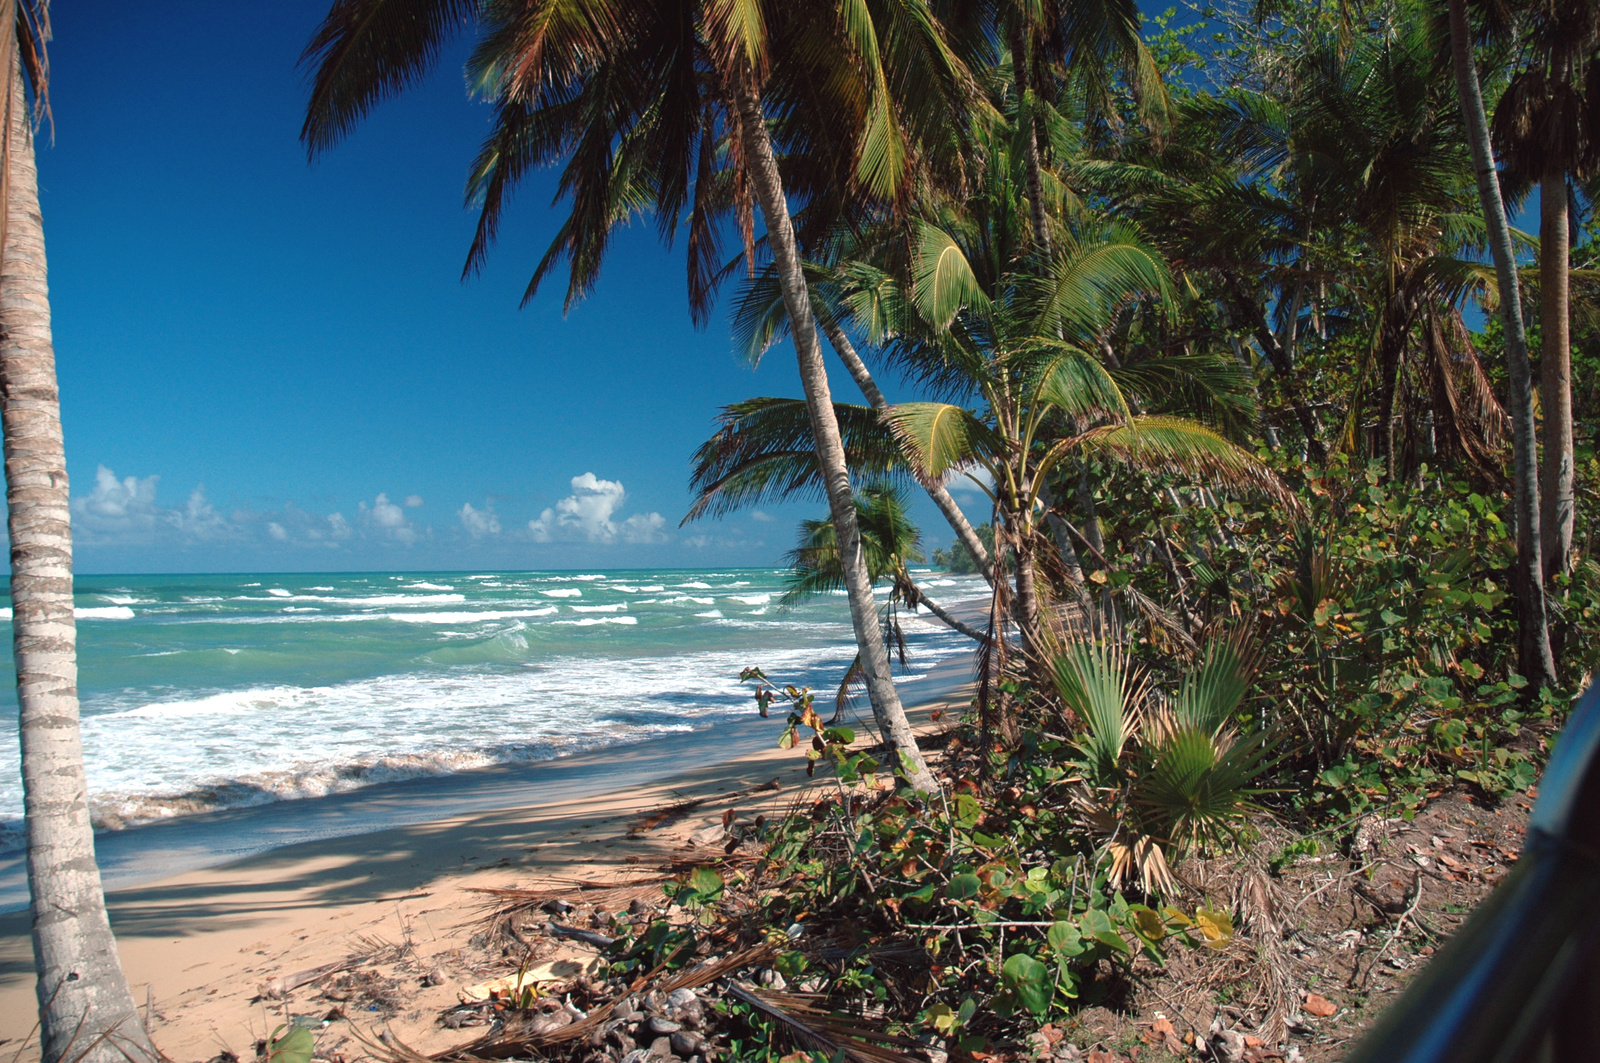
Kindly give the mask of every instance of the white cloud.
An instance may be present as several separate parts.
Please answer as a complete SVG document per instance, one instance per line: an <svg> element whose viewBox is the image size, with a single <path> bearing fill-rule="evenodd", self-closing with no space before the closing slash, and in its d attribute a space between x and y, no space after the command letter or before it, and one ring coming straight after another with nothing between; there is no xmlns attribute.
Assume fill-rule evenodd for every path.
<svg viewBox="0 0 1600 1063"><path fill-rule="evenodd" d="M340 540L352 538L353 531L347 520L341 513L335 512L326 518L330 528L329 534L333 539Z"/></svg>
<svg viewBox="0 0 1600 1063"><path fill-rule="evenodd" d="M412 545L418 538L417 532L400 507L389 500L387 493L379 493L370 507L364 502L358 503L358 508L369 523L389 538L406 545Z"/></svg>
<svg viewBox="0 0 1600 1063"><path fill-rule="evenodd" d="M975 498L985 498L984 489L992 491L994 487L993 478L987 470L979 466L954 475L948 482L947 487L952 494L969 496Z"/></svg>
<svg viewBox="0 0 1600 1063"><path fill-rule="evenodd" d="M637 514L629 517L620 525L619 534L623 542L642 544L664 542L668 537L664 530L665 520L657 511L646 514Z"/></svg>
<svg viewBox="0 0 1600 1063"><path fill-rule="evenodd" d="M502 529L498 516L494 513L492 504L487 503L484 509L478 510L469 503L465 503L458 514L460 522L473 539L499 535Z"/></svg>
<svg viewBox="0 0 1600 1063"><path fill-rule="evenodd" d="M572 493L528 523L528 530L534 541L544 543L560 540L585 540L590 542L608 544L621 540L630 543L650 543L666 541L665 520L659 513L635 514L619 524L612 519L626 499L626 491L620 482L599 479L590 471L570 480Z"/></svg>
<svg viewBox="0 0 1600 1063"><path fill-rule="evenodd" d="M411 494L406 497L404 501L405 508L417 508L422 507L425 503L423 498L419 495L415 494Z"/></svg>
<svg viewBox="0 0 1600 1063"><path fill-rule="evenodd" d="M272 538L279 541L287 541L288 537L288 533L282 525L276 522L269 522L267 526L268 531Z"/></svg>
<svg viewBox="0 0 1600 1063"><path fill-rule="evenodd" d="M764 523L776 521L776 517L758 509L751 512L751 518L756 521Z"/></svg>
<svg viewBox="0 0 1600 1063"><path fill-rule="evenodd" d="M89 494L72 500L70 504L75 534L85 544L116 542L148 544L160 540L176 538L181 541L216 540L236 537L239 529L216 511L206 498L203 486L196 486L182 507L163 507L157 501L158 476L118 478L111 469L102 465L97 468L95 486Z"/></svg>

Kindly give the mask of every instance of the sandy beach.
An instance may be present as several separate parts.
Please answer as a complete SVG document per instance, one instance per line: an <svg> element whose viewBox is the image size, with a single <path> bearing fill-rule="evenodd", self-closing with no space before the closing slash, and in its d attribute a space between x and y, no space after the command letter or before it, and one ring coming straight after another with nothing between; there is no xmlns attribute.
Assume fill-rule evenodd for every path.
<svg viewBox="0 0 1600 1063"><path fill-rule="evenodd" d="M360 1051L353 1035L381 1024L418 1050L432 1051L467 1039L467 1032L440 1029L435 1018L483 971L464 966L474 915L484 899L472 888L547 885L647 876L662 864L692 854L691 836L721 822L728 807L752 814L783 812L819 780L807 780L803 755L767 745L721 761L709 751L676 753L671 776L650 778L660 761L642 747L607 751L606 792L584 792L529 806L468 812L372 832L298 842L212 867L193 869L107 892L126 974L161 1050L180 1063L211 1059L226 1051L249 1059L258 1041L289 1015L315 1013L310 986L285 1000L262 999L261 986L371 949L375 943L410 944L412 956L444 974L443 985L424 986L411 976L405 1003L393 1017L354 1015L330 1028L333 1042L350 1039L345 1055ZM27 913L0 915L0 1051L25 1061L39 1058L32 1032L36 1006ZM912 709L913 722L923 731L945 727L971 696L960 687ZM645 813L695 800L702 803L657 825Z"/></svg>

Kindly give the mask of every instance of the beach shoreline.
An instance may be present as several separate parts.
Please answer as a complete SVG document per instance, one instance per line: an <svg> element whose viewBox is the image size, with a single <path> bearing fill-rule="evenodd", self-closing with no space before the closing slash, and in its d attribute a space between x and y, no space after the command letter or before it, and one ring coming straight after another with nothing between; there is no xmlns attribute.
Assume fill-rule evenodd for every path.
<svg viewBox="0 0 1600 1063"><path fill-rule="evenodd" d="M731 799L741 812L779 814L810 786L803 755L773 747L782 721L762 719L751 717L718 722L730 735L714 754L704 733L594 751L531 766L481 770L452 794L447 776L420 787L421 779L325 798L188 818L192 819L100 835L96 848L116 848L115 838L166 831L166 856L112 861L106 896L127 976L163 1051L180 1063L213 1058L226 1049L246 1058L279 1020L284 1004L256 999L260 983L347 957L359 940L421 940L447 958L464 922L481 901L472 888L557 882L646 871L682 853L689 836L720 820ZM37 1046L27 1044L37 1006L26 910L0 915L0 1051L37 1059ZM919 682L902 687L918 730L942 729L969 700L970 659L946 662ZM417 1048L451 1043L460 1033L433 1029L433 1017L461 988L453 982L422 993L415 1008L388 1021ZM272 844L241 856L212 852L211 866L198 866L195 840L237 829L248 812L276 824ZM703 804L655 830L633 830L648 811L695 800ZM484 805L528 790L519 771L543 771L540 800ZM330 828L353 808L379 829L337 833Z"/></svg>

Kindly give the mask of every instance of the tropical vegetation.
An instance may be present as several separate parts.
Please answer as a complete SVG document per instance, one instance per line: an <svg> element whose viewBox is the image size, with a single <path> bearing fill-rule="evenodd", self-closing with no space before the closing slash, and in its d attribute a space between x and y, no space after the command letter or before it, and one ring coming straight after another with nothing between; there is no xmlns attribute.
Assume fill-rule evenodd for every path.
<svg viewBox="0 0 1600 1063"><path fill-rule="evenodd" d="M898 1037L982 1052L1110 992L1139 956L1228 944L1234 924L1190 869L1247 843L1262 818L1334 835L1375 812L1405 817L1449 786L1491 802L1531 785L1570 702L1600 661L1600 565L1595 557L1599 335L1595 321L1600 25L1591 6L1565 0L1393 0L1373 6L1272 0L1143 18L1132 0L975 4L935 0L336 0L302 57L312 79L302 140L313 155L330 149L383 100L416 84L459 37L471 38L468 87L493 113L465 189L479 220L463 273L474 274L496 243L510 193L540 167L555 167L565 216L530 274L527 301L564 265L568 305L594 289L616 230L641 219L684 247L690 315L706 325L726 299L735 345L752 363L782 344L796 353L802 393L732 403L691 461L692 521L797 498L827 505L801 528L788 600L843 590L858 652L833 699L865 689L876 736L821 719L810 691L773 683L751 662L760 708L788 703L784 740L832 771L837 791L802 814L758 827L758 863L735 882L704 868L675 889L713 936L729 924L763 939L777 969ZM54 1063L81 1029L101 1052L144 1053L88 860L72 686L70 547L24 74L42 108L47 5L19 0L13 20L1 333L17 649L46 1059ZM976 646L976 694L931 768L892 681L905 613L925 608ZM617 972L678 966L701 940L664 924L615 945ZM930 600L917 570L934 538L933 562L981 578L988 608L960 611ZM825 947L806 935L822 910L846 928ZM836 392L829 349L864 402ZM1537 234L1513 224L1538 194ZM925 494L938 532L914 525ZM914 954L915 979L886 971Z"/></svg>

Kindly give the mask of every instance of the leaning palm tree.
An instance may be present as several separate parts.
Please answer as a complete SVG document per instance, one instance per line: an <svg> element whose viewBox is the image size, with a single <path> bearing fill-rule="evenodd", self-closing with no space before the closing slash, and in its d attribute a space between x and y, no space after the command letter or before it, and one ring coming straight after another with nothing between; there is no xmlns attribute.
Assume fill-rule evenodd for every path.
<svg viewBox="0 0 1600 1063"><path fill-rule="evenodd" d="M1502 151L1512 195L1536 183L1540 190L1540 284L1541 337L1540 384L1544 445L1541 487L1541 557L1545 578L1569 571L1575 522L1574 435L1571 383L1570 279L1572 235L1569 230L1569 178L1588 180L1600 172L1600 67L1595 51L1600 43L1600 10L1592 3L1542 0L1525 4L1526 27L1519 44L1531 54L1530 64L1512 79L1495 111L1492 131Z"/></svg>
<svg viewBox="0 0 1600 1063"><path fill-rule="evenodd" d="M879 621L887 653L898 656L903 668L907 663L908 652L900 617L901 610L923 607L950 628L980 642L987 641L985 634L960 620L926 594L912 576L909 565L923 561L920 532L907 512L905 499L898 486L885 480L866 484L856 492L857 515L863 551L875 587L888 580L888 593L880 610ZM845 582L835 526L831 520L804 520L800 527L799 544L785 557L789 567L786 590L779 601L780 606L791 607L816 596L844 589ZM836 697L836 717L845 710L850 689L862 679L862 658L858 653L841 680Z"/></svg>
<svg viewBox="0 0 1600 1063"><path fill-rule="evenodd" d="M1513 424L1514 522L1518 549L1513 582L1517 602L1519 671L1535 690L1554 682L1556 673L1550 639L1543 576L1537 442L1535 431L1531 374L1512 236L1504 205L1474 53L1474 36L1464 0L1448 0L1449 43L1458 99L1472 159L1491 252L1498 281L1510 390L1509 410Z"/></svg>
<svg viewBox="0 0 1600 1063"><path fill-rule="evenodd" d="M20 0L0 10L0 65L7 71L0 194L0 395L11 550L12 628L18 687L27 859L43 1063L160 1059L138 1018L107 917L89 817L79 724L69 498L51 327L46 263L34 149L35 121L47 113L48 0Z"/></svg>
<svg viewBox="0 0 1600 1063"><path fill-rule="evenodd" d="M958 50L924 0L807 5L711 0L531 0L337 0L304 55L316 68L303 138L314 155L346 133L379 100L409 85L428 69L450 36L474 25L483 32L468 69L473 85L496 104L496 121L475 166L469 190L483 208L467 271L476 268L494 237L506 193L534 166L561 163L572 212L529 282L528 297L559 261L570 261L569 303L595 283L612 231L637 214L654 213L664 237L670 237L687 211L691 305L698 318L706 314L720 268L717 251L720 216L731 207L753 266L757 205L784 298L832 518L839 532L851 611L874 711L916 789L935 788L905 718L876 629L870 582L862 557L849 478L800 257L800 240L788 196L798 192L808 220L824 226L867 205L894 210L918 173L960 162L955 141L976 94Z"/></svg>

